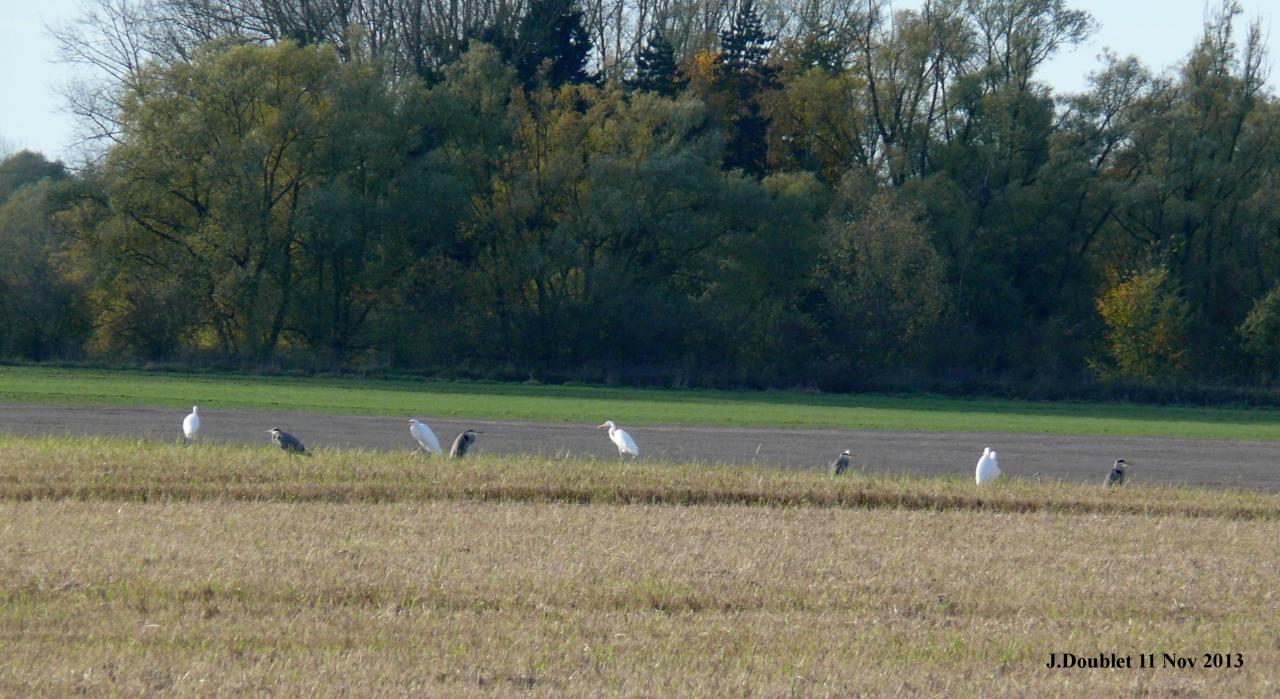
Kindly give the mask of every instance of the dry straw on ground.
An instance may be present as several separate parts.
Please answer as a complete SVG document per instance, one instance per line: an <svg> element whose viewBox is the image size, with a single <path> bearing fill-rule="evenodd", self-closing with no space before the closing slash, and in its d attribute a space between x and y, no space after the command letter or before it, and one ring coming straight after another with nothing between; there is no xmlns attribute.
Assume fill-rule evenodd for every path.
<svg viewBox="0 0 1280 699"><path fill-rule="evenodd" d="M1275 694L1280 656L1280 567L1274 564L1279 528L1274 495L1139 487L1120 492L1014 482L981 495L966 481L833 480L823 474L537 460L457 464L368 454L324 454L306 462L261 450L185 450L121 443L10 440L0 453L0 694L147 693L205 694L547 696L898 695L1069 696ZM1051 652L1176 653L1201 659L1204 653L1242 653L1244 669L1052 670L1044 667Z"/></svg>

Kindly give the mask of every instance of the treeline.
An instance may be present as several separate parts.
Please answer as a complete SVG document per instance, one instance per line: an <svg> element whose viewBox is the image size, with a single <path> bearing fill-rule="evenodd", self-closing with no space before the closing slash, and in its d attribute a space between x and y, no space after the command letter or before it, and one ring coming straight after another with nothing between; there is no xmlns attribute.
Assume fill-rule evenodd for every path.
<svg viewBox="0 0 1280 699"><path fill-rule="evenodd" d="M385 0L154 0L128 4L104 0L58 34L66 56L93 68L69 95L95 156L74 174L34 153L18 153L0 163L0 356L433 371L692 385L856 387L946 381L1000 380L1078 385L1104 381L1270 385L1280 358L1280 111L1265 84L1266 64L1259 24L1242 25L1238 6L1224 4L1177 68L1157 74L1134 58L1106 55L1083 94L1055 95L1036 73L1056 53L1089 37L1093 19L1058 0L942 0L891 13L887 4L791 0Z"/></svg>

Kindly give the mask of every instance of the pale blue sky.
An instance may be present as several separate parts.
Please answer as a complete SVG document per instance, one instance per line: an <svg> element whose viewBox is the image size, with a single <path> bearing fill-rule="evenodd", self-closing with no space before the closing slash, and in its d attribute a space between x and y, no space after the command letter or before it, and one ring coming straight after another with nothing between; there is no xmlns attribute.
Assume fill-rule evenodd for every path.
<svg viewBox="0 0 1280 699"><path fill-rule="evenodd" d="M76 160L74 122L64 110L57 88L70 80L71 68L57 62L55 43L45 29L45 24L62 24L76 15L83 0L0 0L0 95L4 95L0 113L0 144L16 149L29 148L71 162ZM1089 11L1102 26L1090 43L1058 56L1040 76L1061 92L1077 91L1085 85L1085 76L1097 66L1096 56L1107 46L1121 55L1133 54L1155 69L1169 68L1186 55L1200 33L1207 8L1203 0L1077 0L1069 5ZM1247 18L1262 17L1265 30L1269 30L1280 9L1272 0L1242 0ZM1280 50L1280 37L1268 31L1272 66ZM919 3L899 0L895 6L908 7ZM1277 85L1274 70L1270 85Z"/></svg>

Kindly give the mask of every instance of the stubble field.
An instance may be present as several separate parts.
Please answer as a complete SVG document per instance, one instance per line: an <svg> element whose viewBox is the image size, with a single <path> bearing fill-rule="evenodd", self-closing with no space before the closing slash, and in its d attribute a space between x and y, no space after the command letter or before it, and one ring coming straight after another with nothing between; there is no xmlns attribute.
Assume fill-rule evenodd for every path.
<svg viewBox="0 0 1280 699"><path fill-rule="evenodd" d="M221 446L192 449L127 440L3 438L0 449L0 694L180 694L555 696L570 695L1145 695L1275 694L1280 657L1280 570L1274 554L1280 523L1275 493L1140 485L1115 492L1093 486L1014 479L981 492L967 480L828 475L811 471L488 455L473 461L451 462L404 454L334 451L292 460L264 448ZM1168 653L1196 659L1195 669L1048 669L1050 652L1082 655ZM1200 668L1205 653L1240 653L1242 668Z"/></svg>

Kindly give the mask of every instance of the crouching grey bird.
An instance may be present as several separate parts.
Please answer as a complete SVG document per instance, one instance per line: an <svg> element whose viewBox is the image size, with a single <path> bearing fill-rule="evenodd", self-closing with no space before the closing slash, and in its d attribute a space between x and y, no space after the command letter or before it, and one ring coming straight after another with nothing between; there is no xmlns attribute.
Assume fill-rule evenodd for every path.
<svg viewBox="0 0 1280 699"><path fill-rule="evenodd" d="M1129 464L1123 459L1117 459L1114 463L1113 467L1107 475L1104 481L1104 487L1110 487L1123 485L1126 477L1125 469Z"/></svg>
<svg viewBox="0 0 1280 699"><path fill-rule="evenodd" d="M477 431L468 429L458 435L453 442L450 453L450 458L464 458L476 440Z"/></svg>
<svg viewBox="0 0 1280 699"><path fill-rule="evenodd" d="M292 457L294 453L305 456L309 456L302 442L292 435L277 428L273 428L265 432L270 434L273 443Z"/></svg>
<svg viewBox="0 0 1280 699"><path fill-rule="evenodd" d="M846 448L832 463L830 467L832 475L841 475L849 468L850 460L850 451Z"/></svg>

